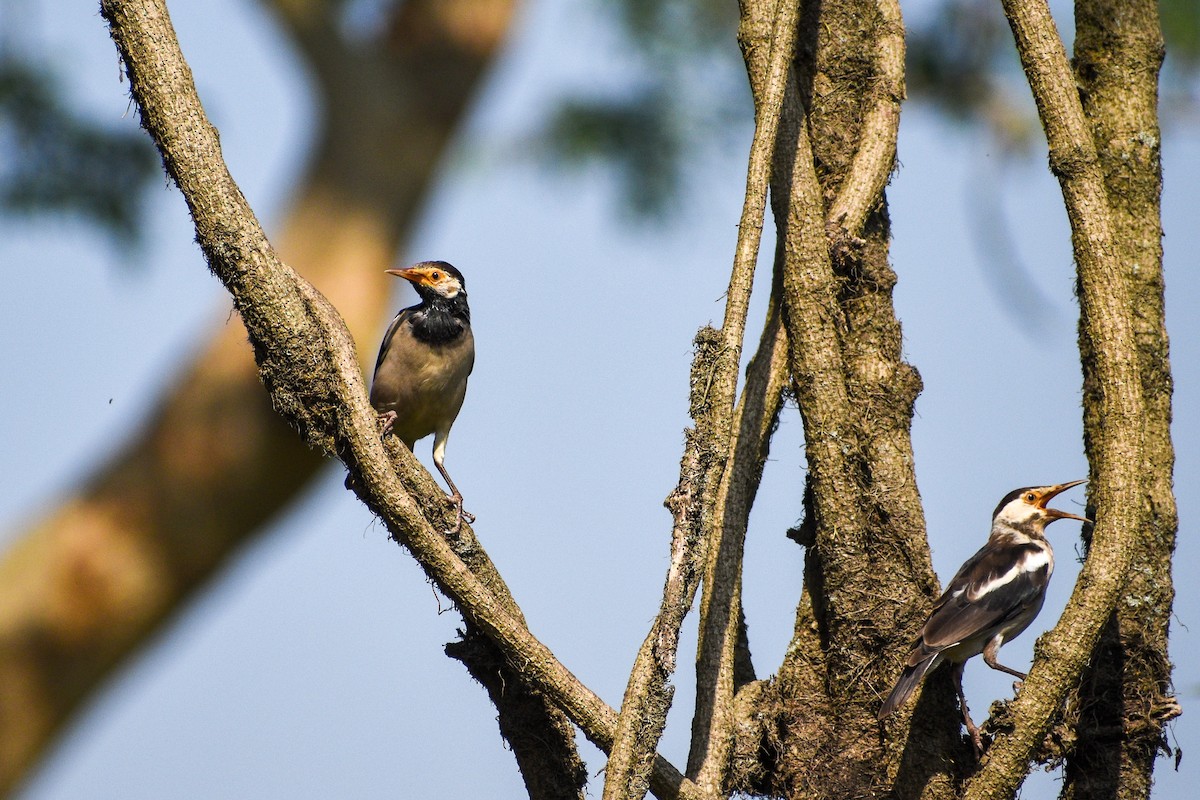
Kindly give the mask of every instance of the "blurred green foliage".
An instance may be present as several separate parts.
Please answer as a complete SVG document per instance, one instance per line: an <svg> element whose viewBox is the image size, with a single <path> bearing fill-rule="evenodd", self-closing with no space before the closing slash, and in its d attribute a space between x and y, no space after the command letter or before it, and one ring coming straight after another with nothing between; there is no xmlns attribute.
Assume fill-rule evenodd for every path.
<svg viewBox="0 0 1200 800"><path fill-rule="evenodd" d="M934 103L944 112L961 121L971 121L996 91L996 77L1017 66L1010 34L999 4L985 0L944 0L936 12L919 24L910 27L907 40L906 76L909 93L913 98Z"/></svg>
<svg viewBox="0 0 1200 800"><path fill-rule="evenodd" d="M1191 74L1200 66L1200 0L1160 0L1159 4L1160 16L1167 47L1167 64L1173 72L1184 73L1184 79L1195 77Z"/></svg>
<svg viewBox="0 0 1200 800"><path fill-rule="evenodd" d="M732 45L736 35L736 4L723 0L624 0L601 4L629 44L623 62L638 76L621 90L593 97L580 95L564 98L543 133L549 156L571 167L595 161L613 167L630 210L652 218L665 211L687 186L686 160L695 154L694 146L717 131L746 130L749 122L749 97L739 53ZM907 86L910 102L926 104L960 124L982 129L1000 153L1029 155L1042 135L1000 4L992 0L937 0L912 10L907 3ZM1159 0L1168 56L1163 75L1164 123L1194 114L1197 108L1197 74L1200 70L1200 0ZM1055 4L1070 20L1070 5Z"/></svg>
<svg viewBox="0 0 1200 800"><path fill-rule="evenodd" d="M740 55L736 46L737 6L727 0L623 0L596 9L611 18L623 38L616 61L623 79L612 80L610 85L581 87L560 98L538 141L555 164L577 168L594 162L612 169L627 213L635 221L654 221L678 204L689 188L686 161L704 148L747 129L751 100Z"/></svg>
<svg viewBox="0 0 1200 800"><path fill-rule="evenodd" d="M547 134L554 156L561 162L579 164L596 159L602 160L615 170L630 213L635 217L654 215L668 207L680 184L682 163L677 155L683 148L679 119L671 110L671 104L661 96L661 86L654 86L617 100L594 100L568 99L562 102Z"/></svg>
<svg viewBox="0 0 1200 800"><path fill-rule="evenodd" d="M633 219L653 220L671 209L689 190L687 162L703 148L748 135L750 98L736 41L737 6L728 0L621 0L595 4L595 13L607 16L617 34L616 75L607 74L597 85L574 87L558 100L538 136L539 150L557 166L575 169L595 163L613 171L626 210ZM0 212L27 214L66 213L94 223L124 245L137 242L146 189L159 170L148 139L132 128L119 131L96 124L70 106L53 77L55 66L5 46L0 49ZM937 0L908 12L908 88L911 101L929 104L959 123L986 129L1006 152L1025 152L1040 134L999 5L993 0ZM1163 80L1165 125L1174 117L1195 115L1197 74L1200 70L1200 0L1159 0L1168 54ZM402 4L391 0L328 0L342 9L352 27L383 27Z"/></svg>
<svg viewBox="0 0 1200 800"><path fill-rule="evenodd" d="M138 130L115 131L92 122L67 105L49 66L9 54L0 56L0 211L21 214L65 213L79 216L110 234L121 244L130 245L138 241L146 188L158 171L158 160L147 137Z"/></svg>

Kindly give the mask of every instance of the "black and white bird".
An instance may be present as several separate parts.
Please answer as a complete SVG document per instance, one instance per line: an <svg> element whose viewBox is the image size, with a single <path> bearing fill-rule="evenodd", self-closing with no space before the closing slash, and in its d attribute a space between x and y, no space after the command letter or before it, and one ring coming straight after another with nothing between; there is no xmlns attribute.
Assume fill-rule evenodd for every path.
<svg viewBox="0 0 1200 800"><path fill-rule="evenodd" d="M454 530L458 529L464 519L474 521L462 508L462 496L444 466L445 449L450 430L463 404L475 354L464 277L454 266L442 261L426 261L407 268L386 271L412 283L420 299L418 304L401 310L388 327L378 354L370 396L371 404L379 414L383 435L394 433L411 451L417 441L429 435L434 434L433 461L449 487L458 515Z"/></svg>
<svg viewBox="0 0 1200 800"><path fill-rule="evenodd" d="M1054 564L1053 550L1045 537L1045 526L1059 519L1072 519L1088 522L1087 518L1045 506L1051 498L1085 481L1080 480L1057 485L1023 488L1012 491L1001 500L993 513L991 533L986 544L960 568L932 610L893 690L883 704L878 716L882 721L907 700L928 672L946 660L954 666L954 678L964 722L978 754L983 750L979 731L970 717L960 681L966 660L981 653L987 666L1024 679L1027 674L997 662L999 647L1025 630L1041 610Z"/></svg>

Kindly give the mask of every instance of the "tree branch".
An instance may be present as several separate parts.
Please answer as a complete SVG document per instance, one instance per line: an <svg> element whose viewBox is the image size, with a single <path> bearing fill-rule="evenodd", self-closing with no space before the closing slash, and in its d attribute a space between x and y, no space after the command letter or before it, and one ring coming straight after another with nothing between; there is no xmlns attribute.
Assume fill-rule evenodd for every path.
<svg viewBox="0 0 1200 800"><path fill-rule="evenodd" d="M788 341L782 322L780 287L775 287L759 347L746 370L746 383L735 416L737 435L731 445L732 457L722 480L712 525L706 537L708 554L700 612L700 633L697 658L696 708L692 723L692 740L687 772L709 796L719 795L726 782L735 721L734 698L738 688L736 660L740 629L743 625L741 609L741 580L744 546L750 513L769 451L770 439L783 405L783 394L788 384Z"/></svg>
<svg viewBox="0 0 1200 800"><path fill-rule="evenodd" d="M858 237L871 209L880 203L895 164L896 146L900 117L900 103L905 97L904 72L905 49L903 20L897 0L876 0L880 19L876 34L874 103L864 117L855 154L844 182L828 213L830 238L837 246L854 242Z"/></svg>
<svg viewBox="0 0 1200 800"><path fill-rule="evenodd" d="M162 0L105 0L100 7L124 61L143 124L160 149L167 170L184 195L196 226L197 238L213 272L228 287L249 334L262 379L278 412L298 430L309 445L341 458L351 472L360 497L382 518L393 536L405 545L439 587L455 602L468 621L485 633L531 684L560 706L591 741L604 749L611 748L617 714L577 680L456 554L439 532L446 515L444 497L411 454L391 440L385 450L368 400L352 339L340 317L324 297L278 259L223 162L216 132L206 119ZM661 757L655 758L651 787L660 798L693 797L695 787ZM423 507L440 505L435 527L424 514ZM415 497L408 487L425 487L427 493Z"/></svg>
<svg viewBox="0 0 1200 800"><path fill-rule="evenodd" d="M1139 478L1148 507L1133 566L1115 615L1105 627L1100 642L1084 674L1077 699L1068 699L1067 723L1075 725L1076 739L1064 769L1063 800L1148 797L1157 756L1170 750L1162 729L1173 708L1168 640L1173 596L1171 559L1179 520L1172 491L1174 451L1170 436L1172 385L1164 311L1161 205L1161 134L1158 122L1158 82L1164 47L1157 0L1076 0L1073 70L1104 175L1117 248L1129 291L1146 412L1143 417L1145 455ZM1096 402L1105 390L1092 373L1092 342L1083 334L1080 340L1084 377L1084 440L1088 446L1105 438L1107 426Z"/></svg>
<svg viewBox="0 0 1200 800"><path fill-rule="evenodd" d="M1030 759L1070 689L1076 685L1126 581L1135 551L1134 539L1145 523L1139 471L1144 457L1141 420L1145 407L1136 361L1131 306L1113 237L1112 216L1094 142L1085 117L1069 62L1046 3L1041 0L1004 0L1003 5L1046 133L1052 171L1058 176L1072 229L1081 313L1081 337L1093 343L1095 385L1100 388L1095 410L1104 421L1106 436L1091 447L1090 504L1096 509L1091 548L1066 609L1055 628L1039 640L1028 679L1011 706L1014 730L994 743L984 766L966 787L965 799L1009 798L1025 776Z"/></svg>
<svg viewBox="0 0 1200 800"><path fill-rule="evenodd" d="M616 741L606 771L604 800L623 800L644 797L647 759L661 737L673 692L669 680L675 666L679 627L696 593L696 563L705 559L709 544L707 538L722 521L717 510L723 478L732 449L737 379L749 301L761 238L770 178L770 167L795 39L796 4L782 1L777 8L767 79L767 97L756 115L756 128L750 151L745 196L721 332L703 328L696 337L697 350L692 373L692 416L696 424L686 441L679 486L667 500L675 519L672 541L672 557L660 612L637 655L623 701Z"/></svg>
<svg viewBox="0 0 1200 800"><path fill-rule="evenodd" d="M681 461L679 482L665 502L673 517L670 558L660 610L636 656L627 684L605 775L604 796L640 798L646 794L652 757L663 732L674 691L668 680L675 669L680 627L694 599L698 579L700 552L698 513L698 501L704 476L701 460L700 436L695 430L685 431L685 447ZM698 406L706 391L712 355L713 331L707 327L697 335L690 381L693 410Z"/></svg>

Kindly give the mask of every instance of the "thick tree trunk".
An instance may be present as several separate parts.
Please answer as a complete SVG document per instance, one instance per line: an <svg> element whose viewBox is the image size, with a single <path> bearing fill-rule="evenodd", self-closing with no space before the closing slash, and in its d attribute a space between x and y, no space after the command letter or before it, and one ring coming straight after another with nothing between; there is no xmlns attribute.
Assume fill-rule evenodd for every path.
<svg viewBox="0 0 1200 800"><path fill-rule="evenodd" d="M1173 597L1171 562L1178 520L1171 487L1174 456L1170 435L1172 385L1165 324L1160 211L1161 178L1160 143L1157 108L1159 68L1164 54L1156 0L1080 0L1076 5L1075 74L1099 156L1113 220L1114 239L1132 304L1138 363L1146 412L1142 419L1144 459L1138 467L1144 489L1143 530L1139 531L1133 569L1117 611L1106 627L1075 700L1069 706L1076 730L1065 773L1063 798L1118 798L1132 800L1149 797L1154 760L1165 745L1163 724L1179 712L1171 691L1171 669L1166 645ZM1095 374L1093 342L1082 335L1085 388L1085 436L1091 458L1106 434L1096 398L1104 391Z"/></svg>
<svg viewBox="0 0 1200 800"><path fill-rule="evenodd" d="M885 739L875 718L879 700L899 668L879 653L899 653L922 620L936 591L915 477L909 430L921 378L900 356L900 328L890 297L896 278L888 262L888 222L882 190L894 164L898 105L903 93L903 31L898 9L892 2L841 1L803 4L791 88L786 99L771 184L793 388L804 421L808 477L805 521L796 536L807 549L805 583L792 645L775 681L742 689L753 708L745 713L766 723L745 727L761 756L756 761L744 758L755 746L741 741L736 747L734 784L747 790L791 797L872 796L894 784L902 796L949 796L954 783L952 754L962 752L951 693L931 692L939 713L916 749L905 749L903 729ZM760 98L771 2L744 3L741 39L756 100Z"/></svg>

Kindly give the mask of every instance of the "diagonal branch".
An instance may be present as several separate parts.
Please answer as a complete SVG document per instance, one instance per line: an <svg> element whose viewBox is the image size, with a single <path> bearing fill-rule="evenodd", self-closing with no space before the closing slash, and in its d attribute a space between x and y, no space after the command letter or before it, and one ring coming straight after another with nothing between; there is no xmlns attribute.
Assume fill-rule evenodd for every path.
<svg viewBox="0 0 1200 800"><path fill-rule="evenodd" d="M116 670L230 561L245 543L304 490L325 463L317 452L307 449L273 410L257 376L240 322L222 313L142 420L109 458L88 472L66 496L18 530L0 560L0 793L11 791L77 711ZM323 290L358 338L375 334L390 316L387 276L444 151L504 39L482 40L478 24L466 32L452 27L408 29L413 14L398 11L418 4L406 1L387 14L404 25L391 30L392 39L418 39L443 60L398 63L391 49L354 38L354 54L345 53L346 31L318 24L321 51L304 53L319 95L313 123L313 151L274 240L292 267ZM473 13L510 14L516 0L471 0ZM340 5L323 0L259 0L263 6L318 9Z"/></svg>
<svg viewBox="0 0 1200 800"><path fill-rule="evenodd" d="M722 478L732 451L737 376L754 273L760 246L770 178L770 167L796 34L797 4L779 2L770 49L767 99L759 108L749 158L745 196L721 331L704 328L696 336L696 350L691 379L691 413L696 425L687 437L679 484L666 501L674 516L671 560L660 611L635 660L623 700L616 741L607 767L603 800L637 799L644 796L649 759L662 735L673 692L669 679L675 668L679 629L695 595L698 574L713 526L719 526Z"/></svg>
<svg viewBox="0 0 1200 800"><path fill-rule="evenodd" d="M1038 642L1035 661L1023 688L1012 705L1014 730L994 743L987 762L966 788L965 798L1009 798L1025 775L1027 764L1070 689L1076 685L1126 581L1135 551L1135 535L1144 525L1138 469L1143 462L1142 419L1145 409L1136 360L1131 305L1113 239L1112 221L1101 167L1063 44L1044 0L1004 0L1003 4L1046 133L1051 169L1059 179L1070 222L1077 269L1081 338L1091 341L1095 383L1103 389L1094 400L1107 433L1102 441L1092 442L1089 499L1096 512L1092 545L1068 605L1056 627Z"/></svg>
<svg viewBox="0 0 1200 800"><path fill-rule="evenodd" d="M432 525L422 509L442 503L441 494L413 456L391 442L391 457L380 440L351 337L342 319L323 296L279 260L222 160L217 133L205 116L162 0L103 0L101 10L124 61L142 123L159 148L166 169L183 194L195 223L197 238L213 272L229 290L250 337L261 376L275 408L312 447L341 458L351 472L361 499L383 519L392 535L410 551L430 577L457 605L468 621L488 636L531 684L559 705L588 738L604 750L612 747L617 714L583 684L532 634L503 598L498 597L439 534L444 508ZM696 788L663 758L655 757L650 786L659 798L694 797ZM424 487L422 495L414 495L409 487Z"/></svg>

